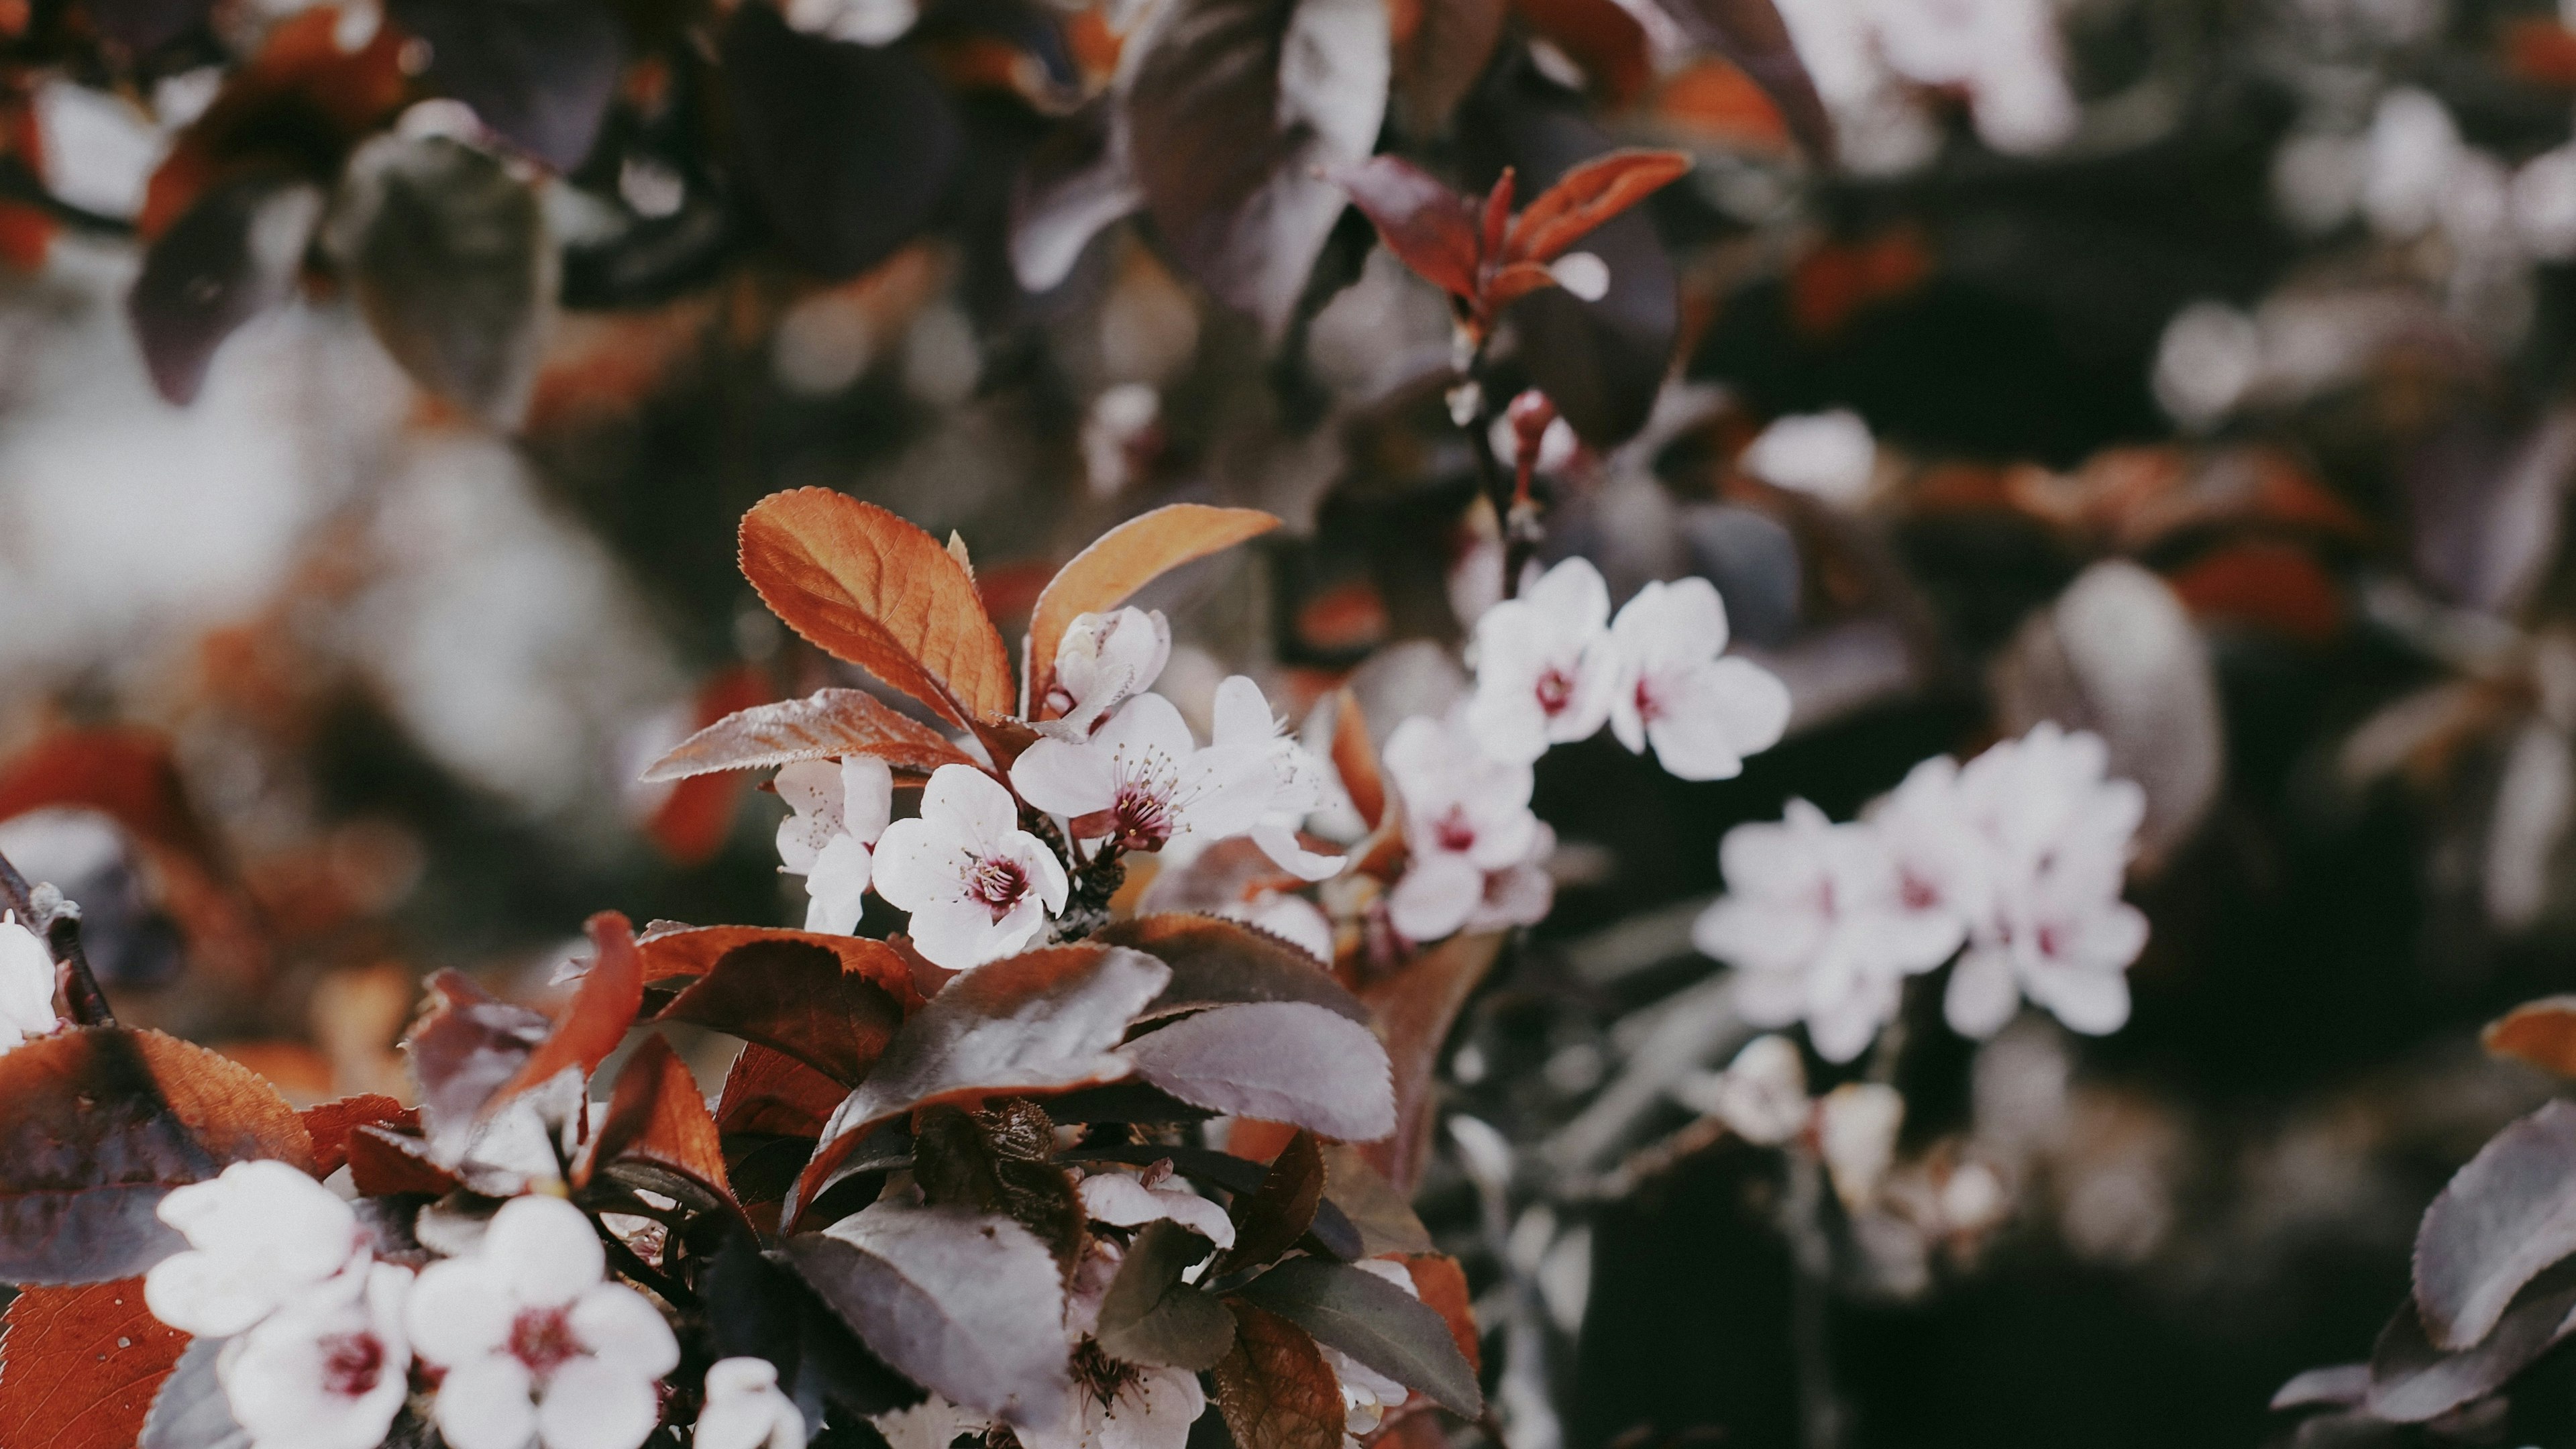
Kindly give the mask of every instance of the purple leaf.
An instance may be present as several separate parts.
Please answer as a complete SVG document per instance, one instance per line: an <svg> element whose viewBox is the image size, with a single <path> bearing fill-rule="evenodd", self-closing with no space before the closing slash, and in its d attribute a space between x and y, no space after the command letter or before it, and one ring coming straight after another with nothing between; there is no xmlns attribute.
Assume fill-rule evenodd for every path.
<svg viewBox="0 0 2576 1449"><path fill-rule="evenodd" d="M609 107L624 58L623 32L616 15L595 0L391 0L388 9L397 25L430 43L424 79L431 89L469 105L485 125L558 172L570 172L587 157Z"/></svg>
<svg viewBox="0 0 2576 1449"><path fill-rule="evenodd" d="M194 400L219 345L238 327L288 299L323 204L320 191L308 183L271 173L256 173L212 188L150 245L127 308L155 385L166 399L182 406Z"/></svg>
<svg viewBox="0 0 2576 1449"><path fill-rule="evenodd" d="M2374 1346L2365 1408L2385 1420L2409 1423L2427 1421L2494 1392L2576 1327L2576 1267L2563 1265L2530 1282L2483 1340L2461 1352L2444 1352L2429 1340L2414 1302L2403 1303Z"/></svg>
<svg viewBox="0 0 2576 1449"><path fill-rule="evenodd" d="M2544 1270L2576 1253L2576 1104L2555 1100L2505 1128L2453 1177L2427 1210L2419 1227L2414 1256L2414 1295L2430 1343L2439 1348L2464 1349L2489 1338L2518 1292Z"/></svg>
<svg viewBox="0 0 2576 1449"><path fill-rule="evenodd" d="M1375 1140L1395 1130L1395 1111L1390 1070L1383 1047L1369 1030L1320 1006L1299 1002L1261 1002L1220 1007L1183 1019L1128 1043L1122 1051L1146 1080L1177 1097L1217 1111L1289 1123L1341 1140Z"/></svg>

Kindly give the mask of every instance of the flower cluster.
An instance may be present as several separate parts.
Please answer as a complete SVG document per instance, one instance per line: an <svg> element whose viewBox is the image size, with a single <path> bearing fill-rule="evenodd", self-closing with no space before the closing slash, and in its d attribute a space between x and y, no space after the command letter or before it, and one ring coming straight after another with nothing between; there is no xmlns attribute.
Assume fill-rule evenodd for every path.
<svg viewBox="0 0 2576 1449"><path fill-rule="evenodd" d="M1964 1035L1988 1037L2008 1020L2025 995L2077 1031L2103 1035L2124 1024L2130 1007L2125 972L2146 944L2146 923L2120 894L2145 798L2134 782L2107 778L2107 751L2099 737L2043 723L2023 738L1999 743L1964 766L1945 756L1923 762L1858 821L1837 824L1805 801L1791 801L1782 821L1737 827L1721 843L1721 863L1731 892L1704 912L1693 932L1699 949L1739 967L1739 1005L1748 1020L1768 1026L1803 1020L1819 1054L1836 1063L1856 1058L1897 1015L1903 981L1959 957L1944 998L1947 1018Z"/></svg>
<svg viewBox="0 0 2576 1449"><path fill-rule="evenodd" d="M1863 171L1898 171L1928 161L1939 145L1938 132L1921 101L1925 92L1963 95L1981 141L2009 155L2045 152L2066 141L2080 117L2066 79L2052 9L2044 0L1789 0L1779 10L1822 98L1834 112L1844 157Z"/></svg>

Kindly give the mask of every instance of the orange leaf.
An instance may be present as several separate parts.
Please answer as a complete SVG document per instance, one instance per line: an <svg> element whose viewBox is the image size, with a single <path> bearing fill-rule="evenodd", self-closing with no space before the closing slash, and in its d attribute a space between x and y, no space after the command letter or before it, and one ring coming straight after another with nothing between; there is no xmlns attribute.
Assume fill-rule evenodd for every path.
<svg viewBox="0 0 2576 1449"><path fill-rule="evenodd" d="M1386 788L1376 750L1355 695L1345 686L1336 691L1337 698L1334 731L1331 743L1331 759L1346 792L1367 828L1375 830L1386 812Z"/></svg>
<svg viewBox="0 0 2576 1449"><path fill-rule="evenodd" d="M2174 574L2168 581L2194 615L2265 626L2312 645L2328 643L2342 630L2343 592L2310 553L2293 544L2258 539L2212 552Z"/></svg>
<svg viewBox="0 0 2576 1449"><path fill-rule="evenodd" d="M876 948L871 953L844 949L782 935L751 939L723 953L706 973L662 1009L658 1019L692 1022L784 1052L851 1087L873 1066L918 999L905 962L880 942L849 938L854 945Z"/></svg>
<svg viewBox="0 0 2576 1449"><path fill-rule="evenodd" d="M654 812L645 831L670 859L683 865L700 864L714 856L724 843L744 782L736 777L701 775L696 778L660 777L679 781ZM705 730L775 698L762 671L747 665L723 669L700 686L694 722Z"/></svg>
<svg viewBox="0 0 2576 1449"><path fill-rule="evenodd" d="M1584 236L1689 171L1691 161L1679 152L1622 149L1576 166L1528 206L1512 225L1502 261L1550 263Z"/></svg>
<svg viewBox="0 0 2576 1449"><path fill-rule="evenodd" d="M2481 1040L2487 1051L2496 1056L2518 1060L2560 1076L2576 1078L2576 996L2561 995L2537 1000L2519 1006L2485 1028Z"/></svg>
<svg viewBox="0 0 2576 1449"><path fill-rule="evenodd" d="M619 1074L583 1180L585 1184L597 1172L621 1162L639 1163L674 1173L726 1202L732 1199L718 1128L692 1073L663 1036L646 1036Z"/></svg>
<svg viewBox="0 0 2576 1449"><path fill-rule="evenodd" d="M190 1340L188 1336L157 1321L146 1308L139 1276L77 1287L29 1287L8 1306L0 1342L0 1443L15 1449L133 1449L158 1390Z"/></svg>
<svg viewBox="0 0 2576 1449"><path fill-rule="evenodd" d="M986 716L1010 713L1014 701L1008 652L986 615L969 570L926 532L886 510L822 487L771 494L746 513L740 529L740 567L768 606L802 637L837 657L860 666L965 728Z"/></svg>
<svg viewBox="0 0 2576 1449"><path fill-rule="evenodd" d="M518 1092L538 1086L567 1067L577 1067L586 1078L623 1039L642 1005L642 961L626 918L615 912L601 912L590 918L585 927L595 949L595 959L554 1029L485 1106L487 1111Z"/></svg>
<svg viewBox="0 0 2576 1449"><path fill-rule="evenodd" d="M2516 78L2541 85L2576 89L2576 35L2552 17L2526 16L2507 22L2502 37L2504 69Z"/></svg>
<svg viewBox="0 0 2576 1449"><path fill-rule="evenodd" d="M1361 1145L1362 1154L1401 1192L1410 1193L1417 1183L1428 1151L1436 1098L1434 1068L1441 1048L1468 996L1493 964L1503 938L1499 933L1457 934L1361 991L1362 999L1373 1009L1392 1067L1398 1114L1398 1129L1386 1139Z"/></svg>
<svg viewBox="0 0 2576 1449"><path fill-rule="evenodd" d="M1338 1380L1307 1333L1285 1319L1239 1299L1227 1299L1238 1326L1234 1343L1212 1372L1217 1406L1239 1449L1340 1449L1344 1432L1343 1403Z"/></svg>
<svg viewBox="0 0 2576 1449"><path fill-rule="evenodd" d="M362 1094L322 1103L303 1111L299 1116L313 1144L315 1175L327 1177L348 1160L351 1136L360 1125L386 1123L416 1128L419 1114L388 1095Z"/></svg>
<svg viewBox="0 0 2576 1449"><path fill-rule="evenodd" d="M943 764L976 762L937 731L902 714L861 689L825 689L806 698L747 708L708 725L652 764L641 777L647 782L674 780L720 771L773 767L804 760L861 755L884 759L896 772L925 776Z"/></svg>
<svg viewBox="0 0 2576 1449"><path fill-rule="evenodd" d="M831 1115L848 1094L845 1087L784 1053L752 1042L734 1059L718 1097L717 1122L723 1134L751 1133L818 1138Z"/></svg>
<svg viewBox="0 0 2576 1449"><path fill-rule="evenodd" d="M387 1124L366 1124L354 1130L347 1140L348 1165L354 1187L364 1196L424 1195L441 1196L459 1186L459 1179L430 1160L427 1141L410 1133L393 1131Z"/></svg>
<svg viewBox="0 0 2576 1449"><path fill-rule="evenodd" d="M1065 632L1079 615L1116 609L1149 581L1174 568L1275 529L1281 520L1263 511L1176 503L1147 512L1110 530L1063 567L1040 595L1032 616L1028 638L1029 708L1032 714L1051 684L1054 659Z"/></svg>

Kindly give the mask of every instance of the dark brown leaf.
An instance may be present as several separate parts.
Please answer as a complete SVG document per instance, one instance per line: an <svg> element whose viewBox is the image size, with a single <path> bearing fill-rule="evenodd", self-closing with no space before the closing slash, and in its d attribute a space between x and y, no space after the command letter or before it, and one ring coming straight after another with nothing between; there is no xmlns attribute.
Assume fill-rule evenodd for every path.
<svg viewBox="0 0 2576 1449"><path fill-rule="evenodd" d="M1344 1144L1327 1144L1324 1149L1328 1183L1326 1207L1346 1214L1360 1242L1360 1256L1424 1253L1432 1247L1431 1237L1405 1196L1397 1191L1365 1154L1367 1149Z"/></svg>
<svg viewBox="0 0 2576 1449"><path fill-rule="evenodd" d="M622 1041L635 1020L642 1003L641 959L627 919L614 911L594 914L584 925L594 949L594 959L552 1030L484 1110L521 1091L539 1086L567 1068L576 1068L585 1080Z"/></svg>
<svg viewBox="0 0 2576 1449"><path fill-rule="evenodd" d="M1295 1324L1238 1298L1225 1301L1237 1324L1233 1345L1213 1369L1214 1396L1219 1410L1239 1449L1340 1449L1344 1431L1344 1410L1338 1381L1311 1338Z"/></svg>
<svg viewBox="0 0 2576 1449"><path fill-rule="evenodd" d="M837 657L858 665L964 727L1012 710L1015 695L1007 650L985 614L969 571L929 534L883 509L821 487L771 494L746 513L740 529L741 568L767 605L797 633Z"/></svg>
<svg viewBox="0 0 2576 1449"><path fill-rule="evenodd" d="M957 1205L1010 1217L1045 1244L1068 1275L1080 1257L1087 1234L1087 1222L1070 1173L1052 1163L1053 1125L1034 1104L1013 1098L995 1112L973 1113L942 1103L925 1109L917 1116L912 1156L914 1178L930 1206Z"/></svg>
<svg viewBox="0 0 2576 1449"><path fill-rule="evenodd" d="M784 1053L753 1043L737 1055L720 1090L716 1112L718 1126L725 1135L745 1133L818 1138L826 1121L847 1094L845 1087Z"/></svg>
<svg viewBox="0 0 2576 1449"><path fill-rule="evenodd" d="M144 264L127 299L127 310L156 388L166 400L182 406L193 401L220 344L238 327L289 299L324 200L319 189L298 177L256 171L212 187L145 251Z"/></svg>
<svg viewBox="0 0 2576 1449"><path fill-rule="evenodd" d="M731 1202L732 1196L718 1129L692 1073L663 1036L647 1035L621 1069L588 1161L583 1181L628 1161L673 1173L698 1186L717 1200Z"/></svg>
<svg viewBox="0 0 2576 1449"><path fill-rule="evenodd" d="M358 1127L347 1140L348 1162L353 1184L363 1196L421 1195L438 1197L460 1186L456 1175L432 1160L429 1144L425 1138L392 1130L378 1123Z"/></svg>
<svg viewBox="0 0 2576 1449"><path fill-rule="evenodd" d="M274 1158L308 1171L314 1166L311 1142L296 1114L263 1078L219 1054L155 1031L82 1026L31 1041L0 1054L0 1241L0 1281L31 1285L92 1282L139 1273L182 1245L154 1213L171 1188L212 1178L232 1162Z"/></svg>
<svg viewBox="0 0 2576 1449"><path fill-rule="evenodd" d="M1241 923L1217 917L1175 912L1145 915L1110 924L1089 938L1100 943L1127 946L1154 956L1171 968L1171 983L1140 1015L1150 1019L1227 1004L1290 1001L1309 1003L1364 1025L1369 1019L1367 1008L1302 949Z"/></svg>
<svg viewBox="0 0 2576 1449"><path fill-rule="evenodd" d="M640 777L646 782L672 781L719 771L768 768L805 760L861 755L881 759L898 774L926 775L945 763L973 764L973 759L933 729L899 713L862 689L825 689L803 699L766 704L738 711L704 728L652 764Z"/></svg>
<svg viewBox="0 0 2576 1449"><path fill-rule="evenodd" d="M1066 631L1078 616L1117 609L1149 582L1184 564L1213 554L1277 528L1280 519L1261 510L1174 503L1123 522L1093 542L1061 569L1042 591L1031 616L1027 645L1031 686L1028 710L1032 718L1051 685L1055 657Z"/></svg>
<svg viewBox="0 0 2576 1449"><path fill-rule="evenodd" d="M1698 40L1729 58L1769 96L1796 137L1816 162L1831 165L1837 150L1831 120L1773 0L1664 0L1664 4Z"/></svg>
<svg viewBox="0 0 2576 1449"><path fill-rule="evenodd" d="M1375 1012L1394 1075L1398 1122L1394 1135L1361 1150L1402 1195L1418 1184L1428 1150L1435 1103L1434 1076L1439 1054L1460 1009L1491 967L1503 939L1496 933L1457 935L1426 952L1391 975L1362 989L1362 998Z"/></svg>
<svg viewBox="0 0 2576 1449"><path fill-rule="evenodd" d="M616 14L597 0L388 0L388 16L402 28L430 43L422 80L435 92L466 103L484 125L558 172L573 171L589 153L606 114L623 61L624 35Z"/></svg>
<svg viewBox="0 0 2576 1449"><path fill-rule="evenodd" d="M1354 166L1336 167L1329 173L1374 225L1382 242L1398 259L1423 278L1456 298L1474 300L1478 294L1480 220L1476 204L1407 160L1380 154Z"/></svg>
<svg viewBox="0 0 2576 1449"><path fill-rule="evenodd" d="M146 1308L139 1276L78 1287L29 1287L9 1304L0 1338L0 1443L12 1449L134 1449L155 1396L191 1339L159 1322Z"/></svg>
<svg viewBox="0 0 2576 1449"><path fill-rule="evenodd" d="M359 1126L372 1123L385 1123L416 1128L419 1114L392 1097L379 1094L362 1094L319 1104L298 1114L313 1146L315 1175L327 1177L347 1160L350 1134Z"/></svg>
<svg viewBox="0 0 2576 1449"><path fill-rule="evenodd" d="M1483 72L1502 33L1506 7L1504 0L1417 0L1409 9L1410 25L1405 24L1406 9L1398 8L1393 44L1394 98L1407 131L1420 138L1436 136L1447 124L1452 113Z"/></svg>
<svg viewBox="0 0 2576 1449"><path fill-rule="evenodd" d="M1213 1270L1219 1275L1274 1262L1302 1239L1313 1223L1326 1186L1326 1169L1317 1140L1311 1132L1300 1130L1273 1160L1256 1190L1236 1196L1229 1212L1236 1229L1235 1241Z"/></svg>
<svg viewBox="0 0 2576 1449"><path fill-rule="evenodd" d="M1233 1346L1234 1319L1216 1296L1181 1280L1183 1272L1207 1258L1209 1242L1172 1220L1158 1220L1145 1224L1133 1240L1103 1296L1094 1335L1103 1351L1128 1363L1203 1371L1215 1367Z"/></svg>
<svg viewBox="0 0 2576 1449"><path fill-rule="evenodd" d="M746 941L723 952L708 971L659 1012L660 1019L694 1022L782 1052L851 1087L857 1084L880 1057L915 999L907 966L883 943L851 937L832 942L772 936Z"/></svg>
<svg viewBox="0 0 2576 1449"><path fill-rule="evenodd" d="M1242 1297L1297 1324L1322 1342L1471 1419L1483 1412L1483 1400L1475 1372L1461 1353L1442 1314L1399 1288L1356 1266L1301 1256L1284 1261L1240 1290Z"/></svg>

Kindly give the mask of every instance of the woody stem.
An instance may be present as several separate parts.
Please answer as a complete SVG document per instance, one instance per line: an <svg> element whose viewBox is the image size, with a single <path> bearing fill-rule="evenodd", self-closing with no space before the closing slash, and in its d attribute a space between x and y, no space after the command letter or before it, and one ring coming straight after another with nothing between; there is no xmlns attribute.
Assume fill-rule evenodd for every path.
<svg viewBox="0 0 2576 1449"><path fill-rule="evenodd" d="M115 1026L116 1020L88 962L80 936L80 914L76 905L55 895L40 912L36 899L37 891L5 856L0 854L0 900L29 930L42 930L51 954L61 967L63 992L71 1020L83 1026Z"/></svg>

